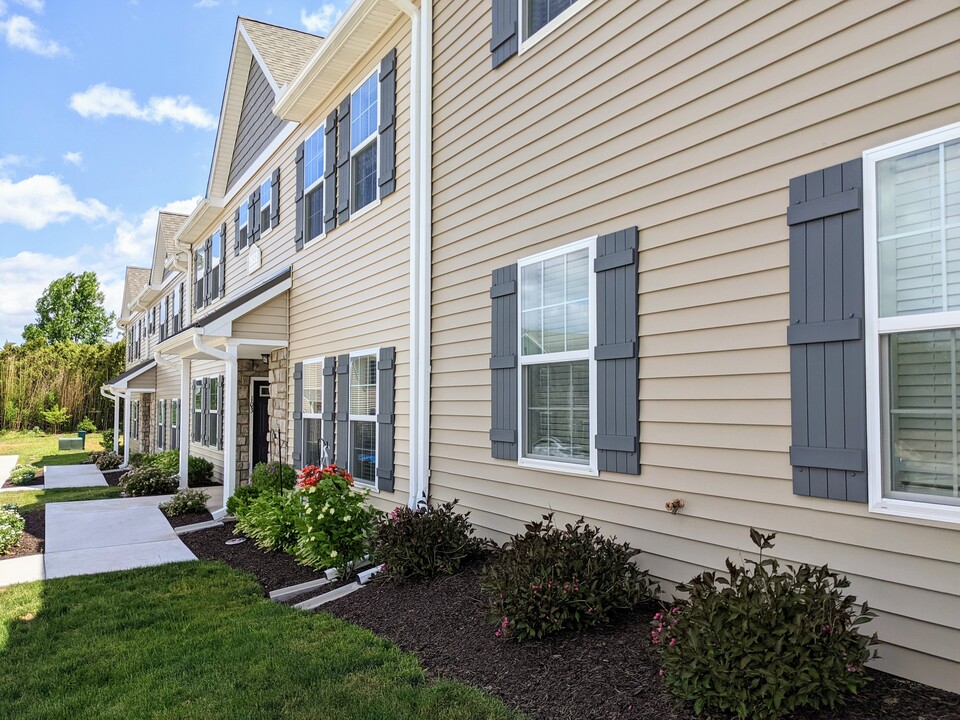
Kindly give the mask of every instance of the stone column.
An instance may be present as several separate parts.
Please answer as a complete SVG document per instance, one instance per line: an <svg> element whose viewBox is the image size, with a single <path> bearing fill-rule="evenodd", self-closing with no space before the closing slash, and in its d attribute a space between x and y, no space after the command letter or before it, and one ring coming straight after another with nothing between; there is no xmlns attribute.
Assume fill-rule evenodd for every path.
<svg viewBox="0 0 960 720"><path fill-rule="evenodd" d="M290 463L293 450L290 447L288 405L288 351L284 348L275 350L271 353L269 369L270 397L268 404L269 426L270 433L269 456L271 461Z"/></svg>

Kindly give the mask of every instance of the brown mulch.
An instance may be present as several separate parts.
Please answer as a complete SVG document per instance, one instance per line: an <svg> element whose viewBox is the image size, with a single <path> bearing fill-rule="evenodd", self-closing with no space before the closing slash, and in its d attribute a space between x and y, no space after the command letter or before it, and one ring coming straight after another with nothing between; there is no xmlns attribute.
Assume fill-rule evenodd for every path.
<svg viewBox="0 0 960 720"><path fill-rule="evenodd" d="M195 512L190 512L171 517L165 515L168 521L173 528L177 528L198 523L205 522L213 520L213 517L209 511L199 511Z"/></svg>
<svg viewBox="0 0 960 720"><path fill-rule="evenodd" d="M117 487L121 478L130 470L127 469L121 470L113 470L101 471L106 481L109 486Z"/></svg>
<svg viewBox="0 0 960 720"><path fill-rule="evenodd" d="M45 510L41 509L23 513L25 524L24 532L20 543L0 558L0 560L36 554L44 552L45 526Z"/></svg>
<svg viewBox="0 0 960 720"><path fill-rule="evenodd" d="M432 676L459 680L483 689L532 719L553 720L600 718L615 720L692 720L697 717L689 705L678 706L658 676L659 661L649 639L649 620L658 608L651 604L607 626L580 633L565 633L539 641L521 644L495 637L495 627L485 620L478 581L479 565L458 574L419 584L399 584L375 579L367 589L327 604L318 609L362 626L390 640L404 650L414 653ZM960 696L874 671L874 683L840 710L795 716L794 720L874 720L880 717L901 720L960 720Z"/></svg>
<svg viewBox="0 0 960 720"><path fill-rule="evenodd" d="M200 560L220 560L237 569L251 573L263 587L265 594L277 589L325 577L323 573L300 564L289 554L278 551L266 551L259 549L251 539L241 544L228 546L224 543L235 536L233 532L234 523L221 527L217 527L182 536L181 539Z"/></svg>

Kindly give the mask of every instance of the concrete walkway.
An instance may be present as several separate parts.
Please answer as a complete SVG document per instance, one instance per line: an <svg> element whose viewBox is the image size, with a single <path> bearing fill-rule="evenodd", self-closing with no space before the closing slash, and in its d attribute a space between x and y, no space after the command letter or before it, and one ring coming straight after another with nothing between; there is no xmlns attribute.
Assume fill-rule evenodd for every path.
<svg viewBox="0 0 960 720"><path fill-rule="evenodd" d="M0 455L0 486L9 478L10 473L17 464L18 456L16 455Z"/></svg>
<svg viewBox="0 0 960 720"><path fill-rule="evenodd" d="M93 463L84 465L44 466L44 489L87 487L100 486L104 487L108 485L101 471Z"/></svg>

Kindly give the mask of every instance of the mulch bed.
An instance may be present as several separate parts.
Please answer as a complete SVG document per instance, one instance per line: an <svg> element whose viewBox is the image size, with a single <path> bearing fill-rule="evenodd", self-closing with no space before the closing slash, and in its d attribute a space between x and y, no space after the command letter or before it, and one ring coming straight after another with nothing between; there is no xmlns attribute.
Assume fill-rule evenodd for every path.
<svg viewBox="0 0 960 720"><path fill-rule="evenodd" d="M18 488L27 489L33 486L43 485L44 479L43 473L39 473L34 479L24 483L14 484L9 479L4 481L4 482L0 487L5 488Z"/></svg>
<svg viewBox="0 0 960 720"><path fill-rule="evenodd" d="M291 556L281 551L265 551L258 548L251 539L241 544L228 546L224 543L235 536L233 530L234 525L231 523L222 527L217 527L182 536L181 539L200 560L220 560L237 569L251 573L263 587L265 594L277 589L325 577L323 573L300 564Z"/></svg>
<svg viewBox="0 0 960 720"><path fill-rule="evenodd" d="M118 470L113 470L101 471L104 478L109 486L117 487L121 478L129 471L128 469Z"/></svg>
<svg viewBox="0 0 960 720"><path fill-rule="evenodd" d="M390 640L404 650L414 653L432 676L458 680L477 686L533 719L552 720L603 718L613 720L692 720L697 717L690 706L678 706L658 676L659 661L649 639L649 620L657 609L652 604L607 626L580 633L566 633L524 645L494 637L495 627L485 620L478 581L479 565L459 574L420 584L398 584L374 579L366 589L325 605L318 609L362 626ZM839 711L797 715L794 720L874 720L879 717L901 720L960 720L960 696L873 671L875 681Z"/></svg>
<svg viewBox="0 0 960 720"><path fill-rule="evenodd" d="M45 526L45 512L43 508L21 514L25 522L25 529L20 543L0 558L0 560L36 554L44 552Z"/></svg>
<svg viewBox="0 0 960 720"><path fill-rule="evenodd" d="M213 520L213 517L209 511L200 511L196 512L191 512L171 517L165 515L168 521L173 528L182 527L188 525L205 522Z"/></svg>

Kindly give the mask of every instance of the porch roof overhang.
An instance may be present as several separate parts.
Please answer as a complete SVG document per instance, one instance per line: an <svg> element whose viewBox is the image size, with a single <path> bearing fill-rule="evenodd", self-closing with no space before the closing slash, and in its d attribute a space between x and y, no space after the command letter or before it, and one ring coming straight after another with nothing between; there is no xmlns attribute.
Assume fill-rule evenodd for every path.
<svg viewBox="0 0 960 720"><path fill-rule="evenodd" d="M155 370L157 363L153 358L129 369L104 383L102 387L117 391L153 392L148 386L154 386L156 382Z"/></svg>

